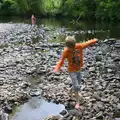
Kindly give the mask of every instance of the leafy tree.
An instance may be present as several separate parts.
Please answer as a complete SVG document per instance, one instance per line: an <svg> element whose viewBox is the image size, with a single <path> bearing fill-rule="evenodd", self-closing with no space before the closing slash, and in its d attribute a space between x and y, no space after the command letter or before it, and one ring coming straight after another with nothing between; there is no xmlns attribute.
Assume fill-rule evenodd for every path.
<svg viewBox="0 0 120 120"><path fill-rule="evenodd" d="M73 17L78 19L76 20L83 19L90 19L107 20L120 20L120 1L118 0L0 0L0 14L7 15L30 15L33 13L39 15L50 15L55 16L58 14L62 15L63 16L68 16Z"/></svg>

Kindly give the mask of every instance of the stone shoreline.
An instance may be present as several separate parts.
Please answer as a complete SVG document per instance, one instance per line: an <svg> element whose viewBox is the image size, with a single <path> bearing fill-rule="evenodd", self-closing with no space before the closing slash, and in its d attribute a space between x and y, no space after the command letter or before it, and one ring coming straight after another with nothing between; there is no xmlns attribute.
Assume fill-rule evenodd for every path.
<svg viewBox="0 0 120 120"><path fill-rule="evenodd" d="M45 25L37 26L33 27L27 24L11 24L12 28L9 29L5 32L0 32L0 58L1 56L0 63L0 106L4 111L4 112L8 114L12 112L12 108L14 105L18 105L24 102L32 96L41 96L50 101L57 103L61 103L65 105L68 110L73 109L75 104L75 100L69 97L69 93L70 85L71 81L68 75L66 68L66 61L64 67L63 65L64 72L61 71L57 73L52 73L51 69L56 63L58 59L58 52L61 52L63 48L63 45L58 43L48 43L48 40L55 40L60 35L67 35L68 33L74 35L76 34L76 31L68 32L65 28L61 28L56 30L52 30L52 33L50 28L43 26ZM113 120L114 113L120 113L120 40L112 39L101 40L93 46L91 46L84 50L84 59L85 67L82 71L82 83L85 87L82 91L83 98L81 101L81 108L78 120ZM72 114L71 118L66 118L66 120L70 120L73 116ZM29 80L33 78L35 80Z"/></svg>

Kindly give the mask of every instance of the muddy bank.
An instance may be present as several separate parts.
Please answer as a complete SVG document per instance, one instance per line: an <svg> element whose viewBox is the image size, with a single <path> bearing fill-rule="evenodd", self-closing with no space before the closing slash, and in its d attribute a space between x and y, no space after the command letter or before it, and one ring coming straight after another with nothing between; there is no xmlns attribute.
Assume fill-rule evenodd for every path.
<svg viewBox="0 0 120 120"><path fill-rule="evenodd" d="M56 103L60 103L65 105L66 109L70 110L74 108L75 103L74 99L70 98L69 93L70 86L71 81L68 75L66 68L67 64L63 65L64 72L61 71L57 73L52 73L51 69L56 63L58 59L58 53L62 51L63 47L63 44L57 43L49 43L48 40L55 40L61 35L66 35L68 34L75 35L81 31L70 31L64 28L57 29L49 28L43 25L39 26L35 26L33 27L27 24L9 24L13 26L5 32L0 32L0 78L0 107L4 112L8 114L12 112L13 105L18 105L25 101L33 96L39 96ZM108 39L110 40L104 39L106 40L101 40L93 46L88 48L84 50L84 59L85 67L82 71L82 86L85 86L82 90L83 99L81 101L81 109L79 112L79 119L84 120L89 120L89 119L93 120L97 119L104 120L113 120L114 113L118 113L120 110L120 64L120 40L112 39ZM70 119L74 116L68 115L68 119Z"/></svg>

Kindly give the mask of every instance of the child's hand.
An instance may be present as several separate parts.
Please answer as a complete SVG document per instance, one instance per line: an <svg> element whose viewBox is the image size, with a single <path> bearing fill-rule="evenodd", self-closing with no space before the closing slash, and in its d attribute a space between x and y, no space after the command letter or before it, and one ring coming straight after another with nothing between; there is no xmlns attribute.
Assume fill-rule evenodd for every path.
<svg viewBox="0 0 120 120"><path fill-rule="evenodd" d="M52 73L58 72L55 67L54 65L53 68L51 70Z"/></svg>
<svg viewBox="0 0 120 120"><path fill-rule="evenodd" d="M85 66L81 67L81 69L83 70L87 67Z"/></svg>
<svg viewBox="0 0 120 120"><path fill-rule="evenodd" d="M96 38L93 39L96 40L97 43L98 39Z"/></svg>
<svg viewBox="0 0 120 120"><path fill-rule="evenodd" d="M52 70L53 73L58 72L55 68Z"/></svg>
<svg viewBox="0 0 120 120"><path fill-rule="evenodd" d="M61 72L65 72L67 70L63 69L60 69Z"/></svg>

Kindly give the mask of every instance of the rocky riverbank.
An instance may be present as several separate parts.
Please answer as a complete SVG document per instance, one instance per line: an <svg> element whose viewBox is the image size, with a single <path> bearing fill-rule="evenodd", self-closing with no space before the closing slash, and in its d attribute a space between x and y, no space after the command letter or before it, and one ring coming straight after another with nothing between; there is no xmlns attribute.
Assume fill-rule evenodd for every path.
<svg viewBox="0 0 120 120"><path fill-rule="evenodd" d="M69 34L74 35L80 32L76 31L68 31L64 28L62 28L55 30L51 28L45 27L44 25L38 26L33 27L27 24L10 24L11 27L7 27L7 31L3 32L0 31L0 92L0 107L4 113L8 113L6 115L12 112L13 105L18 105L24 102L32 96L38 96L43 97L48 100L57 103L61 103L65 105L68 110L73 109L75 104L75 100L69 97L69 92L70 86L71 81L68 75L66 68L66 62L63 68L65 72L61 71L57 73L52 73L51 70L56 63L58 59L58 53L62 51L63 45L59 43L48 43L48 40L54 40L60 35L65 35ZM113 117L115 114L120 112L120 40L112 39L101 40L93 46L88 48L84 50L84 59L85 67L82 71L82 84L84 87L82 90L83 99L81 101L81 110L79 110L79 114L76 115L79 119L84 120L113 120ZM70 114L65 118L71 120L74 115ZM4 24L5 29L6 24Z"/></svg>

